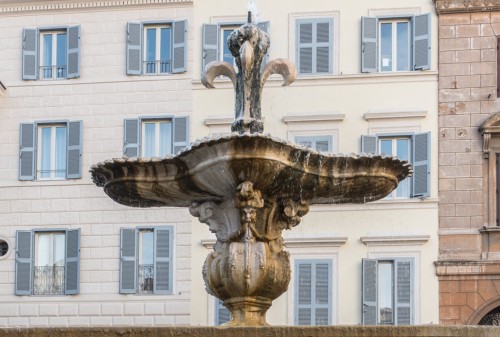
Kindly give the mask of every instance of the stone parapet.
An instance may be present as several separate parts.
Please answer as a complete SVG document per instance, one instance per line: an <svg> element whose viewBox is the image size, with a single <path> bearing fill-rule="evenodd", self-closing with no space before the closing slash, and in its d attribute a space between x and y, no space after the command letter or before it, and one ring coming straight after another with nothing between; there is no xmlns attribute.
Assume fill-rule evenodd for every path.
<svg viewBox="0 0 500 337"><path fill-rule="evenodd" d="M438 15L444 14L461 13L481 12L492 11L496 11L500 10L500 0L433 0L436 7L436 11Z"/></svg>
<svg viewBox="0 0 500 337"><path fill-rule="evenodd" d="M306 336L311 337L386 337L390 336L407 337L443 337L447 336L462 337L498 337L498 327L462 326L446 326L430 325L428 326L326 326L306 327L302 326L286 327L186 327L139 328L67 328L49 329L43 328L21 329L0 329L0 337L43 337L47 336L56 337L111 337L115 336L138 337L179 337L183 336L198 337L273 337L277 336L298 337Z"/></svg>

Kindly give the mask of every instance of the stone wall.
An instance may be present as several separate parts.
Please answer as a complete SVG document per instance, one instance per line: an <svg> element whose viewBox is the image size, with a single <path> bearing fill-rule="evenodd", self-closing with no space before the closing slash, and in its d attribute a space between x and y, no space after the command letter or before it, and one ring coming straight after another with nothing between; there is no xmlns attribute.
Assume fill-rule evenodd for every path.
<svg viewBox="0 0 500 337"><path fill-rule="evenodd" d="M312 337L387 337L391 336L408 337L498 337L498 328L494 327L450 326L433 326L380 326L376 327L350 326L306 327L301 326L289 327L256 327L252 328L198 327L139 328L79 328L57 329L0 329L0 337L44 337L48 336L55 337L110 337L114 336L131 337L179 337L183 336L198 337L274 337L278 336L299 337L307 336Z"/></svg>

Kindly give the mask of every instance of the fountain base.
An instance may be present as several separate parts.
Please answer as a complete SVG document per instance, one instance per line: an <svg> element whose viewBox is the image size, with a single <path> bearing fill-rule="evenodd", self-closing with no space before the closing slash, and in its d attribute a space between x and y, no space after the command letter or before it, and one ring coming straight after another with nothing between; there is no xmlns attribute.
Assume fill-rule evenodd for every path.
<svg viewBox="0 0 500 337"><path fill-rule="evenodd" d="M255 296L247 296L243 297L239 297L231 298L225 301L224 304L231 313L232 319L223 326L269 326L266 320L266 313L272 304L272 300L263 297Z"/></svg>

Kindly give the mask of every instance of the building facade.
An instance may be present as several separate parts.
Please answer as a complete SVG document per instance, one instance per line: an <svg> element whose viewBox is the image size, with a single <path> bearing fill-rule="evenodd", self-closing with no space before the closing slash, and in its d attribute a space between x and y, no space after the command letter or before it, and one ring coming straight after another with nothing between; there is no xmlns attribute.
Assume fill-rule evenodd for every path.
<svg viewBox="0 0 500 337"><path fill-rule="evenodd" d="M205 291L201 274L203 262L215 240L207 228L184 209L134 209L116 204L92 183L88 170L92 164L118 156L162 156L172 154L196 139L230 132L234 99L230 81L216 79L217 90L204 89L199 78L204 65L214 60L230 61L224 42L229 32L246 21L247 1L128 0L124 1L8 1L0 1L0 62L1 76L0 119L4 129L0 134L0 271L0 327L31 326L216 325L227 319L227 310ZM366 1L330 3L315 0L290 3L285 7L273 2L256 1L258 25L272 37L268 59L286 57L297 63L298 79L291 87L283 88L278 78L269 78L262 96L265 133L329 153L383 153L409 160L415 167L415 175L384 199L367 205L325 205L312 207L299 225L285 235L293 272L289 290L275 301L267 316L270 324L427 324L439 321L438 282L433 263L438 254L438 127L437 18L431 1Z"/></svg>
<svg viewBox="0 0 500 337"><path fill-rule="evenodd" d="M500 316L500 242L498 182L499 125L498 46L498 36L500 32L500 3L496 1L437 1L435 3L439 19L439 192L440 203L439 240L439 260L435 263L440 286L440 322L446 324L479 324L498 325Z"/></svg>

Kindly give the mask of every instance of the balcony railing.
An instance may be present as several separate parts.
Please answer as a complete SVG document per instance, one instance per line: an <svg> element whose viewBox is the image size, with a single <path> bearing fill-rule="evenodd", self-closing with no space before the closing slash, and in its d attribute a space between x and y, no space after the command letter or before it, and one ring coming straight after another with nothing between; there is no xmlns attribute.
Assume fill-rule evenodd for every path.
<svg viewBox="0 0 500 337"><path fill-rule="evenodd" d="M64 294L65 282L65 266L34 266L34 286L33 293L36 295L49 295Z"/></svg>
<svg viewBox="0 0 500 337"><path fill-rule="evenodd" d="M41 66L40 69L41 74L40 75L42 79L59 79L66 78L67 76L67 70L66 65L59 65L57 66Z"/></svg>
<svg viewBox="0 0 500 337"><path fill-rule="evenodd" d="M154 289L154 265L152 264L145 264L143 265L139 265L138 268L138 293L147 294L152 294Z"/></svg>
<svg viewBox="0 0 500 337"><path fill-rule="evenodd" d="M166 74L171 73L171 60L156 60L154 61L145 61L144 64L144 72L146 75L161 74Z"/></svg>

